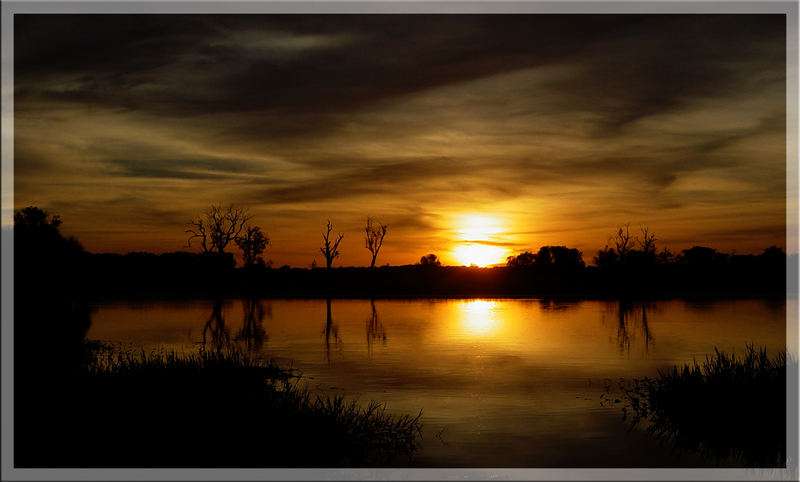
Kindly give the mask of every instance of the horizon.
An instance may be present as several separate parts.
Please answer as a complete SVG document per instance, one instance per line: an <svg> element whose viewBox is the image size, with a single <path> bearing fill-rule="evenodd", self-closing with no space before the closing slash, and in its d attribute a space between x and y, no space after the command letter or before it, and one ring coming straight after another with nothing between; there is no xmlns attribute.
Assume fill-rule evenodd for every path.
<svg viewBox="0 0 800 482"><path fill-rule="evenodd" d="M426 254L435 253L446 266L504 264L506 257L551 244L580 249L587 265L617 227L630 223L632 235L645 225L657 236L656 246L678 253L695 245L756 255L773 244L788 253L786 215L786 37L784 15L346 15L15 15L15 210L32 204L62 217L64 234L74 236L91 252L172 252L186 250L188 222L213 204L246 206L272 242L263 255L277 266L305 267L325 263L319 249L326 220L345 235L335 266L367 266L371 257L364 245L364 223L369 215L390 226L375 266L416 264Z"/></svg>

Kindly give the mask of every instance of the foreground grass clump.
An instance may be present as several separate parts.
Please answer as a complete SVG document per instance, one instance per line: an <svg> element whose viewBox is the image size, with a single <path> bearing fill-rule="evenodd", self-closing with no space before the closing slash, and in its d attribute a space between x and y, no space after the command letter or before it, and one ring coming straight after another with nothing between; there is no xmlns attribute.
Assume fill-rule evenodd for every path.
<svg viewBox="0 0 800 482"><path fill-rule="evenodd" d="M696 452L721 462L735 460L748 466L767 467L784 467L786 462L786 356L783 352L770 359L765 348L757 349L748 345L743 356L728 355L717 350L702 363L694 362L659 374L656 378L635 379L632 383L622 383L625 417L632 416L632 427L644 421L648 433L660 439L673 441L676 451Z"/></svg>
<svg viewBox="0 0 800 482"><path fill-rule="evenodd" d="M110 351L106 349L79 375L71 377L61 393L56 393L31 420L37 426L29 427L27 442L32 466L43 466L86 467L305 467L405 465L416 449L420 430L419 416L393 416L386 413L383 406L373 402L363 408L355 401L314 397L297 385L298 377L271 364L249 358L236 351L224 353L201 352L185 355L169 352L153 353Z"/></svg>

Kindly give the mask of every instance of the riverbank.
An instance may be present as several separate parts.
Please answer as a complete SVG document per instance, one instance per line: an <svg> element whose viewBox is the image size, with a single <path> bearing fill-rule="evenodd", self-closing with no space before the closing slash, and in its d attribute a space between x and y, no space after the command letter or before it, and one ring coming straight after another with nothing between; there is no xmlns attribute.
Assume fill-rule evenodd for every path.
<svg viewBox="0 0 800 482"><path fill-rule="evenodd" d="M89 295L100 298L126 297L232 297L253 296L265 298L407 298L489 297L500 298L541 297L605 298L744 297L786 297L785 264L753 263L746 265L698 266L680 263L639 266L614 266L604 270L593 266L568 269L525 267L407 266L316 268L264 267L234 268L232 257L214 257L186 253L154 254L136 253L125 255L83 253L76 269L65 271L63 280L54 280L58 289L75 297Z"/></svg>
<svg viewBox="0 0 800 482"><path fill-rule="evenodd" d="M315 397L303 388L294 374L273 364L248 357L237 351L217 352L199 351L188 355L171 352L147 353L115 350L96 345L94 361L69 376L49 380L37 379L38 388L18 395L15 449L15 467L379 467L409 464L417 447L420 430L420 415L391 415L376 401L363 405L339 396L328 398Z"/></svg>

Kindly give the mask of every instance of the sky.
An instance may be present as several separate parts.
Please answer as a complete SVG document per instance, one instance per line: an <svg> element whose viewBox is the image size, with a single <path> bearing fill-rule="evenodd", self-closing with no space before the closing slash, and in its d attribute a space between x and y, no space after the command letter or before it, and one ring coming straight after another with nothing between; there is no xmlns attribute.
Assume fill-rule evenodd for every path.
<svg viewBox="0 0 800 482"><path fill-rule="evenodd" d="M772 244L786 249L786 17L776 15L18 15L14 16L14 208L36 205L63 218L63 230L94 252L169 252L187 249L186 223L213 204L245 206L272 241L265 254L276 266L325 264L319 249L327 219L344 237L334 266L368 266L371 257L363 241L367 215L390 226L376 264L411 264L432 252L446 264L494 264L522 251L552 244L578 248L588 263L619 225L646 226L657 236L657 247L678 251L698 244L736 253L758 253Z"/></svg>

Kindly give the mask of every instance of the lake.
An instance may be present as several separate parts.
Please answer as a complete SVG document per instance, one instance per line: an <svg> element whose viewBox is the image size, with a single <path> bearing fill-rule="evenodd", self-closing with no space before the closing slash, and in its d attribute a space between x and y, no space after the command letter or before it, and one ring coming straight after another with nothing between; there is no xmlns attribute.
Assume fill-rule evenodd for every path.
<svg viewBox="0 0 800 482"><path fill-rule="evenodd" d="M786 301L770 299L720 300L673 300L646 302L524 299L374 300L230 300L113 301L94 304L89 339L155 349L196 350L200 344L211 348L233 345L302 372L301 382L318 394L342 393L366 403L371 400L386 403L388 412L415 414L422 410L423 442L412 463L416 466L455 467L692 467L717 465L694 454L674 454L671 446L649 438L639 426L631 431L618 405L601 404L606 385L623 378L651 376L674 365L703 359L715 349L742 353L747 343L767 347L771 355L786 348ZM721 466L737 466L737 461L723 461Z"/></svg>

